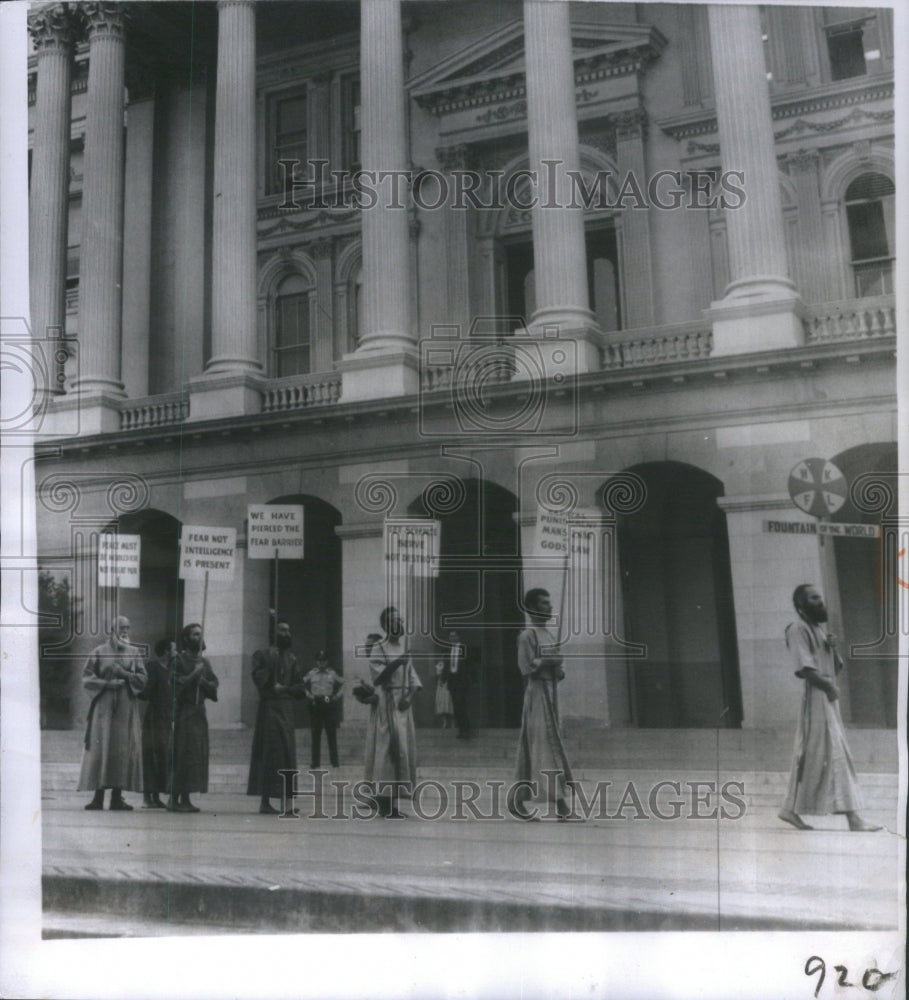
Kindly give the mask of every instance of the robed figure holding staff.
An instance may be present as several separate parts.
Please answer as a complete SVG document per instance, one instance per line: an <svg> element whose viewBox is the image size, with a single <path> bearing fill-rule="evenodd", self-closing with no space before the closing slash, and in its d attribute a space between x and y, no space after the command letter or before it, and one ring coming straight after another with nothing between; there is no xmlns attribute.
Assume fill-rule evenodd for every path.
<svg viewBox="0 0 909 1000"><path fill-rule="evenodd" d="M534 820L539 816L526 810L525 804L534 797L555 805L558 819L563 821L581 819L571 813L567 798L573 778L561 737L558 701L558 685L564 677L557 641L545 626L553 614L549 593L541 588L533 588L525 596L525 607L531 619L531 626L523 630L518 637L518 666L526 681L514 785L508 801L509 811L519 819Z"/></svg>
<svg viewBox="0 0 909 1000"><path fill-rule="evenodd" d="M146 686L146 670L136 648L129 643L130 621L122 616L114 619L109 640L92 651L83 670L83 686L93 697L89 708L84 741L84 750L78 790L94 790L95 795L85 808L89 810L103 809L104 789L111 788L110 810L133 810L122 798L122 790L142 792L141 724L137 698Z"/></svg>
<svg viewBox="0 0 909 1000"><path fill-rule="evenodd" d="M217 700L218 680L207 658L202 656L204 645L201 625L194 623L185 626L181 633L181 650L174 660L172 669L174 712L173 757L171 793L167 808L171 811L185 813L200 811L188 798L192 792L208 792L209 738L205 699Z"/></svg>
<svg viewBox="0 0 909 1000"><path fill-rule="evenodd" d="M411 708L412 698L422 686L407 650L403 622L397 610L390 606L381 612L380 623L386 634L371 647L370 658L371 681L375 692L372 698L366 740L365 780L375 785L375 798L380 816L388 818L404 818L397 808L399 794L410 795L417 778L415 729Z"/></svg>
<svg viewBox="0 0 909 1000"><path fill-rule="evenodd" d="M296 770L294 702L305 697L302 672L291 646L292 637L289 623L281 621L276 624L274 643L264 650L257 650L253 656L252 676L260 697L253 739L247 794L260 796L260 814L274 814L280 812L268 801L272 797L281 797L284 789L281 770Z"/></svg>
<svg viewBox="0 0 909 1000"><path fill-rule="evenodd" d="M873 832L882 828L864 820L860 814L862 799L852 758L847 742L838 704L839 694L836 680L844 665L837 648L836 637L827 630L828 613L822 594L812 584L800 584L794 591L792 600L800 620L787 625L785 637L795 675L803 682L802 695L793 764L786 796L778 818L802 831L812 829L798 814L820 815L832 813L845 814L850 831Z"/></svg>

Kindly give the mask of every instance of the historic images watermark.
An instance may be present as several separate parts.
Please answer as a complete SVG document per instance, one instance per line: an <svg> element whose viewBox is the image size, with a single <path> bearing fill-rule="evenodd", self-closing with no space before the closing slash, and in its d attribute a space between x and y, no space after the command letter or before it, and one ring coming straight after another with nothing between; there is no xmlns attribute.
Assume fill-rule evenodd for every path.
<svg viewBox="0 0 909 1000"><path fill-rule="evenodd" d="M389 795L394 791L410 799L414 817L424 821L503 821L510 818L517 793L522 792L546 800L543 805L525 807L533 819L557 819L555 786L561 771L541 770L542 781L452 780L421 779L410 787L409 783L332 780L326 789L326 770L313 769L308 772L313 778L312 788L298 788L299 770L280 770L283 782L281 819L368 820L378 816L377 795ZM639 788L634 781L597 781L590 796L579 781L571 781L575 818L587 820L741 820L747 810L744 781L685 780L664 779Z"/></svg>
<svg viewBox="0 0 909 1000"><path fill-rule="evenodd" d="M410 198L420 210L454 209L497 210L508 208L523 212L536 208L558 210L567 208L607 210L636 209L739 209L747 200L744 171L680 170L665 169L641 178L631 170L622 175L601 169L590 175L576 169L565 169L562 160L542 159L540 170L520 169L507 173L503 170L455 170L447 172L430 168L415 170L359 170L329 169L329 160L313 159L306 161L308 173L297 159L280 159L276 162L282 173L280 210L385 209L405 209Z"/></svg>

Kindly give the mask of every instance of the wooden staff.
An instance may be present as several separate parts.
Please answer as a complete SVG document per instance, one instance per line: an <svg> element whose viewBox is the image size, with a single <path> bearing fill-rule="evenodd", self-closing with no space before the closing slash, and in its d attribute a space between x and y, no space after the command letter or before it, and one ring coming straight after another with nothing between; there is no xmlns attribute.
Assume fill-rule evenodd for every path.
<svg viewBox="0 0 909 1000"><path fill-rule="evenodd" d="M209 571L206 569L204 577L203 600L201 620L201 628L204 640L205 625L207 606L207 600L209 577Z"/></svg>
<svg viewBox="0 0 909 1000"><path fill-rule="evenodd" d="M275 546L274 555L274 605L273 609L275 636L278 621L279 609L279 549Z"/></svg>

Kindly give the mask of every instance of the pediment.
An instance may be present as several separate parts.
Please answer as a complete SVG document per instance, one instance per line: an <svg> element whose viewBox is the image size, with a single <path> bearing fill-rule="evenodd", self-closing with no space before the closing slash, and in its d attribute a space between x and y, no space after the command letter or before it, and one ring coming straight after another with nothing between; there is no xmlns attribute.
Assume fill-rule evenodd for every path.
<svg viewBox="0 0 909 1000"><path fill-rule="evenodd" d="M456 109L467 99L472 107L478 103L477 96L486 93L494 101L500 96L518 96L523 93L525 68L523 19L516 18L408 81L408 89L420 105L439 115ZM598 75L612 75L638 71L658 56L667 42L656 28L646 25L580 23L571 24L573 54L577 81L581 83Z"/></svg>

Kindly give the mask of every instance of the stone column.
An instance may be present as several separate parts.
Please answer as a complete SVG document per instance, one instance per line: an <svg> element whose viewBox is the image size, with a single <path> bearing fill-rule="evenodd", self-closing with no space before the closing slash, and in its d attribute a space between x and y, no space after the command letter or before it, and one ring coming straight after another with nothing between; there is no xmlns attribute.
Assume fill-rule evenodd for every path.
<svg viewBox="0 0 909 1000"><path fill-rule="evenodd" d="M255 3L251 0L218 0L217 80L215 98L212 267L211 354L203 376L190 380L190 417L192 421L257 412L262 408L259 381L263 369L257 353L256 160Z"/></svg>
<svg viewBox="0 0 909 1000"><path fill-rule="evenodd" d="M150 343L152 324L152 245L155 119L156 102L152 82L148 75L137 75L133 79L127 76L129 95L125 160L124 249L123 272L122 361L121 373L127 394L132 398L140 398L149 394Z"/></svg>
<svg viewBox="0 0 909 1000"><path fill-rule="evenodd" d="M214 176L212 354L206 369L211 374L226 372L260 372L261 366L255 355L256 305L255 87L255 8L252 0L218 0L218 39Z"/></svg>
<svg viewBox="0 0 909 1000"><path fill-rule="evenodd" d="M28 25L37 56L37 84L30 206L30 303L33 335L40 340L60 338L64 334L70 144L71 68L73 41L73 28L70 16L63 6L58 4L38 10L29 16ZM57 385L51 384L47 388L52 392Z"/></svg>
<svg viewBox="0 0 909 1000"><path fill-rule="evenodd" d="M461 336L466 336L469 330L471 318L468 271L468 234L469 216L466 210L444 211L445 241L446 320L461 327ZM450 193L455 190L455 179L452 172L466 170L468 163L469 147L465 144L436 148L436 158L448 177Z"/></svg>
<svg viewBox="0 0 909 1000"><path fill-rule="evenodd" d="M654 320L651 245L649 220L650 213L630 206L622 211L622 269L624 280L625 315L623 327L628 329L653 326ZM616 156L620 184L628 174L633 175L641 186L645 185L646 172L643 139L647 119L642 109L634 109L611 116L616 130Z"/></svg>
<svg viewBox="0 0 909 1000"><path fill-rule="evenodd" d="M315 263L316 273L316 282L315 295L318 306L311 335L310 369L313 373L332 372L334 358L333 271L333 258L334 252L333 241L328 237L316 241L308 248Z"/></svg>
<svg viewBox="0 0 909 1000"><path fill-rule="evenodd" d="M798 208L799 258L794 262L796 275L805 300L809 302L821 302L835 298L832 288L828 288L826 263L830 257L825 251L825 239L819 187L819 153L814 150L802 150L789 155L788 160L790 176L795 184Z"/></svg>
<svg viewBox="0 0 909 1000"><path fill-rule="evenodd" d="M412 283L409 218L403 184L395 186L400 195L397 207L386 207L392 195L391 181L379 183L379 205L361 213L363 272L361 335L357 352L344 358L342 392L344 400L408 394L417 390L416 343L412 321ZM400 0L373 0L361 4L361 167L368 171L403 171L409 167L406 133L403 52Z"/></svg>
<svg viewBox="0 0 909 1000"><path fill-rule="evenodd" d="M121 302L124 172L124 63L125 19L121 3L85 2L79 8L87 23L89 40L89 60L82 210L82 238L80 272L79 373L75 384L81 395L121 398L125 395L121 378ZM79 415L86 431L112 430L119 426L116 411L99 400L99 406L83 404Z"/></svg>
<svg viewBox="0 0 909 1000"><path fill-rule="evenodd" d="M714 354L733 354L797 346L805 341L797 294L789 275L769 94L758 7L710 5L708 9L722 171L742 171L745 196L740 205L726 209L730 278L724 297L707 312L714 325Z"/></svg>
<svg viewBox="0 0 909 1000"><path fill-rule="evenodd" d="M531 334L544 337L557 331L559 337L578 340L578 371L599 369L599 352L593 333L594 318L589 306L583 209L579 203L570 208L572 188L568 172L580 170L573 62L568 4L536 0L524 0L524 17L529 149L529 169L538 173L537 202L532 209L536 310L530 320Z"/></svg>

